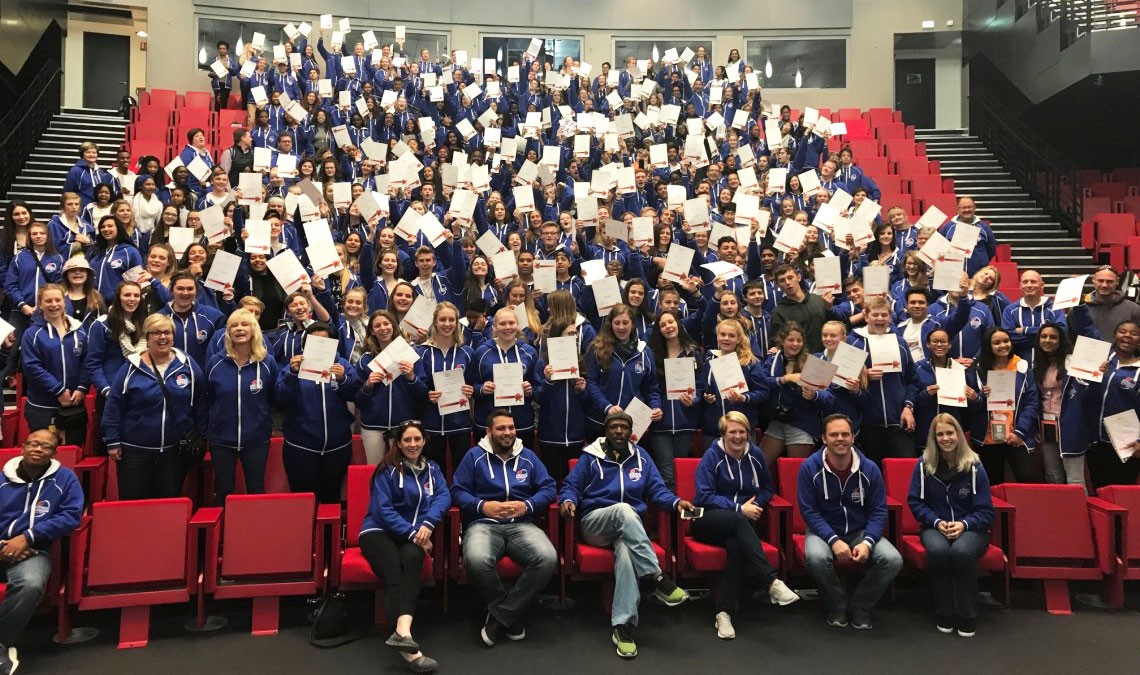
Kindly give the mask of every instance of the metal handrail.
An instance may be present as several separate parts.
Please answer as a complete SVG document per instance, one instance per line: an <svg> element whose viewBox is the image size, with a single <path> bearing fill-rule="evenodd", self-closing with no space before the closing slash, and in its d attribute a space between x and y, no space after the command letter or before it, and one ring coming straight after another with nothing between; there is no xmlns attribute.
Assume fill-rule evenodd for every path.
<svg viewBox="0 0 1140 675"><path fill-rule="evenodd" d="M1017 121L1012 112L997 99L983 90L976 90L970 97L970 129L992 152L1023 188L1065 226L1071 235L1078 236L1083 206L1083 194L1077 179L1077 166L1025 125Z"/></svg>
<svg viewBox="0 0 1140 675"><path fill-rule="evenodd" d="M8 113L0 122L0 129L5 129L9 132L0 143L0 157L5 158L0 164L0 195L7 195L16 177L50 123L52 117L60 111L61 101L61 70L58 62L49 59L43 66Z"/></svg>

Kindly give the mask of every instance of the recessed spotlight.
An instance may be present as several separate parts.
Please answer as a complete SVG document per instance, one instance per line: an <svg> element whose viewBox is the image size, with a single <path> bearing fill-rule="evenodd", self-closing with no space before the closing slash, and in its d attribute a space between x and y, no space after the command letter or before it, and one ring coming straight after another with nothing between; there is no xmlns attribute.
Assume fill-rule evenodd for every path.
<svg viewBox="0 0 1140 675"><path fill-rule="evenodd" d="M935 26L935 22L932 20L924 20L921 25L923 29L933 29Z"/></svg>

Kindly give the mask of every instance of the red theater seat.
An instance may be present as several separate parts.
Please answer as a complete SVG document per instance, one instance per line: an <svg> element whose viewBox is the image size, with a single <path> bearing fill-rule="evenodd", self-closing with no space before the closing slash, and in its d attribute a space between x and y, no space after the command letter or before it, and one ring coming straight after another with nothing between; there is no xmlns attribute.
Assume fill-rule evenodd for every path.
<svg viewBox="0 0 1140 675"><path fill-rule="evenodd" d="M1125 582L1140 579L1140 485L1122 486L1108 486L1098 489L1097 494L1098 498L1118 507L1124 512L1106 509L1103 516L1098 511L1093 518L1111 518L1116 521L1114 530L1119 534L1115 541L1102 538L1101 534L1105 534L1114 528L1103 528L1098 532L1097 547L1110 549L1112 553L1107 580L1107 601L1114 609L1123 607Z"/></svg>

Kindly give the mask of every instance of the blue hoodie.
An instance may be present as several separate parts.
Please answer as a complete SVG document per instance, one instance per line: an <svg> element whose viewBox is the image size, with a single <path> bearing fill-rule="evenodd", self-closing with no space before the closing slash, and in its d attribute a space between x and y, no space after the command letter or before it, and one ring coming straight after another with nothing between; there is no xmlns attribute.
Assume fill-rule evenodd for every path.
<svg viewBox="0 0 1140 675"><path fill-rule="evenodd" d="M106 302L110 302L114 299L116 290L122 279L123 275L126 271L143 264L140 252L131 244L115 244L103 250L93 246L87 251L87 258L93 269L96 288Z"/></svg>
<svg viewBox="0 0 1140 675"><path fill-rule="evenodd" d="M87 335L77 320L66 316L69 327L65 334L60 335L54 326L46 322L41 313L37 312L30 327L22 335L20 352L25 376L25 392L28 404L42 408L56 409L60 407L58 396L66 390L86 392L89 384L89 376L84 364L87 345Z"/></svg>
<svg viewBox="0 0 1140 675"><path fill-rule="evenodd" d="M470 374L471 365L474 360L474 350L466 345L455 345L445 352L432 344L425 344L416 348L421 358L416 364L416 377L423 387L425 397L427 392L437 389L434 382L434 373L458 368L464 370L465 378ZM429 401L424 405L423 414L425 429L430 433L438 433L447 434L471 429L472 424L472 416L470 408L465 405L460 409L441 415L438 405Z"/></svg>
<svg viewBox="0 0 1140 675"><path fill-rule="evenodd" d="M703 401L701 407L701 432L709 437L720 437L719 421L724 414L730 411L740 411L748 417L751 428L757 428L759 421L760 406L771 397L771 391L763 374L763 362L756 360L747 365L741 365L748 389L742 402L732 402L722 397L710 365L713 359L719 356L719 350L708 350L705 354L703 393L714 397L714 402Z"/></svg>
<svg viewBox="0 0 1140 675"><path fill-rule="evenodd" d="M537 427L537 437L541 442L566 446L583 444L585 437L585 407L588 403L586 389L580 392L575 389L576 379L570 379L549 381L545 376L546 362L540 358L535 364L534 399L539 405L539 417Z"/></svg>
<svg viewBox="0 0 1140 675"><path fill-rule="evenodd" d="M210 424L208 437L211 444L216 444L240 450L246 447L268 442L272 431L271 404L278 373L276 362L268 354L262 361L250 361L241 367L223 351L211 358L204 370L206 382Z"/></svg>
<svg viewBox="0 0 1140 675"><path fill-rule="evenodd" d="M1030 308L1022 297L1018 302L1007 305L1003 311L1000 320L1001 326L1009 332L1016 353L1023 358L1029 359L1036 344L1038 332L1043 323L1050 322L1058 324L1063 332L1068 330L1064 311L1052 309L1052 298L1046 298L1035 307ZM1014 332L1019 328L1023 329L1021 333Z"/></svg>
<svg viewBox="0 0 1140 675"><path fill-rule="evenodd" d="M696 486L693 502L695 506L740 512L741 506L752 500L757 506L764 507L769 503L773 495L773 486L763 453L757 445L751 443L743 457L738 460L728 455L724 449L722 439L718 439L703 454L696 470L695 480Z"/></svg>
<svg viewBox="0 0 1140 675"><path fill-rule="evenodd" d="M544 513L556 497L556 484L539 458L516 438L510 457L504 460L495 454L488 434L466 453L455 470L451 486L451 496L456 506L461 510L464 522L504 523L533 522L536 515ZM499 519L486 516L482 510L485 501L523 501L527 506L527 513L521 518Z"/></svg>
<svg viewBox="0 0 1140 675"><path fill-rule="evenodd" d="M355 371L355 377L360 386L355 398L355 403L359 410L362 427L372 430L386 430L394 427L404 420L417 418L421 403L425 402L428 390L424 382L419 376L418 362L412 373L414 379L410 381L404 373L397 372L390 384L379 383L372 385L367 382L372 371L369 365L377 356L369 352L362 356L357 366L348 368ZM433 403L429 403L430 407L438 408Z"/></svg>
<svg viewBox="0 0 1140 675"><path fill-rule="evenodd" d="M636 351L626 359L621 358L615 347L605 370L601 367L595 350L590 349L585 353L584 366L589 402L586 414L591 421L600 424L605 417L609 408L615 405L625 409L636 396L651 409L660 408L660 396L658 391L653 354L644 341L637 340Z"/></svg>
<svg viewBox="0 0 1140 675"><path fill-rule="evenodd" d="M648 510L647 500L652 501L659 509L673 511L680 499L667 488L650 456L643 448L630 442L628 446L628 454L619 462L610 458L604 450L605 438L600 438L583 449L583 453L565 479L558 497L559 505L568 501L576 504L579 519L594 510L622 503L631 505L639 515L644 515Z"/></svg>
<svg viewBox="0 0 1140 675"><path fill-rule="evenodd" d="M170 401L164 395L153 368L142 361L140 355L132 355L113 380L102 420L103 437L107 447L157 452L170 451L176 447L181 437L193 428L205 434L208 421L208 409L204 404L205 384L201 370L185 353L176 349L162 379Z"/></svg>
<svg viewBox="0 0 1140 675"><path fill-rule="evenodd" d="M443 473L435 462L424 459L423 468L417 472L402 463L399 467L378 466L373 476L369 505L361 527L361 535L371 532L387 532L394 538L411 541L421 526L426 526L433 531L439 526L451 504L450 494Z"/></svg>
<svg viewBox="0 0 1140 675"><path fill-rule="evenodd" d="M81 206L85 206L94 201L94 195L95 187L102 184L112 185L113 194L117 192L119 188L113 176L107 171L97 166L93 168L89 166L88 162L81 157L76 161L67 174L63 188L63 192L75 192L81 197Z"/></svg>
<svg viewBox="0 0 1140 675"><path fill-rule="evenodd" d="M981 348L982 337L987 329L994 325L994 318L985 304L969 298L960 298L958 304L968 304L969 314L965 321L961 321L957 314L951 315L945 294L932 304L929 310L930 316L940 323L951 335L951 346L950 357L955 358L977 358ZM924 352L926 349L924 332L923 341ZM952 330L955 326L959 330Z"/></svg>
<svg viewBox="0 0 1140 675"><path fill-rule="evenodd" d="M694 371L695 389L693 393L694 403L690 406L684 406L680 400L669 400L666 379L663 372L658 374L658 390L665 394L661 399L662 419L650 425L653 432L670 434L696 431L700 424L700 412L706 385L709 379L706 372L707 362L702 351L695 350L678 356L694 358Z"/></svg>
<svg viewBox="0 0 1140 675"><path fill-rule="evenodd" d="M58 460L52 459L49 466L41 477L29 483L17 475L17 469L22 461L22 456L16 456L5 463L0 481L0 526L4 527L0 538L8 540L24 534L30 548L42 551L48 549L52 543L67 536L79 526L85 500L81 484L72 470L62 466Z"/></svg>
<svg viewBox="0 0 1140 675"><path fill-rule="evenodd" d="M910 484L907 501L916 520L925 528L936 528L939 522L962 522L966 530L984 533L990 529L995 516L988 477L980 461L974 463L969 471L958 472L946 483L925 471L924 460L920 458L915 467Z"/></svg>
<svg viewBox="0 0 1140 675"><path fill-rule="evenodd" d="M14 308L20 309L25 305L35 306L39 288L46 283L61 283L64 258L58 254L43 253L38 259L32 249L25 248L19 251L9 266L5 282L5 290Z"/></svg>
<svg viewBox="0 0 1140 675"><path fill-rule="evenodd" d="M1121 367L1115 354L1109 358L1109 370L1104 375L1101 383L1090 382L1086 399L1090 405L1085 406L1090 429L1097 430L1092 434L1091 441L1112 442L1103 424L1103 418L1131 409L1140 413L1140 394L1137 390L1137 385L1140 380L1140 363Z"/></svg>
<svg viewBox="0 0 1140 675"><path fill-rule="evenodd" d="M854 447L850 474L845 483L826 465L824 458L826 447L804 460L799 471L797 481L797 498L802 517L809 531L823 539L830 545L839 537L863 530L866 543L874 546L886 531L888 516L885 487L879 468Z"/></svg>
<svg viewBox="0 0 1140 675"><path fill-rule="evenodd" d="M535 382L535 365L538 359L537 354L533 347L521 341L505 350L500 349L496 341L490 338L476 351L474 364L469 381L475 392L475 401L474 424L480 430L486 430L486 417L493 409L502 408L509 410L513 414L517 431L528 431L534 427L535 414L529 397L515 405L494 404L494 394L484 394L482 390L484 384L489 381L493 381L494 365L500 363L522 363L524 368L523 381L528 382Z"/></svg>
<svg viewBox="0 0 1140 675"><path fill-rule="evenodd" d="M951 414L965 428L969 428L974 415L984 414L984 403L980 386L977 381L977 371L973 368L965 369L966 385L979 394L975 401L967 401L967 407L943 405L938 402L937 392L933 395L927 393L927 387L937 384L937 375L933 365L927 358L915 363L917 382L914 414L916 423L914 436L917 446L924 446L931 423L936 415L942 413ZM961 364L950 358L949 367L955 369L964 368Z"/></svg>
<svg viewBox="0 0 1140 675"><path fill-rule="evenodd" d="M86 353L85 364L88 374L89 381L98 393L105 397L109 395L112 381L127 360L123 355L120 343L114 339L107 321L107 317L103 316L92 324L88 333L88 345ZM141 335L141 326L138 327Z"/></svg>
<svg viewBox="0 0 1140 675"><path fill-rule="evenodd" d="M1028 451L1033 452L1036 447L1039 423L1040 398L1035 379L1027 361L1014 355L1010 357L1017 359L1015 381L1016 396L1014 410L1014 427L1011 431L1016 434L1023 440ZM974 416L970 430L971 444L977 447L981 446L987 434L988 414L979 414ZM978 371L975 364L976 377L980 387L985 387L987 373ZM980 410L985 411L985 397L983 393L980 397L983 406Z"/></svg>
<svg viewBox="0 0 1140 675"><path fill-rule="evenodd" d="M771 408L775 410L780 406L786 407L790 413L788 424L811 435L815 440L822 436L822 418L833 410L834 399L830 387L816 392L815 398L810 400L804 398L802 389L798 383L779 383L779 378L787 374L785 354L781 351L768 357L763 367L763 376L770 393Z"/></svg>
<svg viewBox="0 0 1140 675"><path fill-rule="evenodd" d="M190 311L183 315L173 311L173 301L160 308L159 313L169 315L174 325L174 346L190 355L200 367L206 363L211 338L216 331L225 331L226 317L222 312L196 301Z"/></svg>
<svg viewBox="0 0 1140 675"><path fill-rule="evenodd" d="M356 418L346 404L352 401L360 386L356 371L347 361L338 357L335 361L344 367L346 380L341 384L334 379L328 383L319 383L309 380L303 380L286 365L280 368L275 391L275 398L286 411L283 432L286 442L302 449L320 454L336 451L349 446L352 439L352 426Z"/></svg>

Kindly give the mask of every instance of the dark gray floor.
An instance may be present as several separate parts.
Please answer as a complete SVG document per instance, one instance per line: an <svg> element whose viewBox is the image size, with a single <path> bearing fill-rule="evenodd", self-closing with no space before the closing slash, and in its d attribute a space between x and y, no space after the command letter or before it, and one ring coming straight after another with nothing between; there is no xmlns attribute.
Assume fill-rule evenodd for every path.
<svg viewBox="0 0 1140 675"><path fill-rule="evenodd" d="M575 585L576 609L560 613L538 610L527 625L528 639L487 650L477 645L475 635L479 611L467 588L452 589L453 605L446 617L433 590L428 592L415 634L429 655L441 662L441 672L467 674L616 672L667 675L682 673L912 673L926 675L973 672L1044 675L1053 673L1111 675L1140 673L1138 599L1133 596L1126 612L1101 611L1076 605L1074 616L1053 616L1044 611L1039 594L1028 585L1015 593L1013 610L983 606L975 639L938 634L923 609L927 598L920 588L908 584L899 590L896 603L877 612L873 632L827 628L818 602L803 602L784 608L747 604L736 616L737 640L725 643L714 636L712 601L705 599L673 609L643 605L642 626L636 635L641 654L630 663L617 658L609 641L608 619L601 610L597 586ZM182 631L182 623L192 616L192 607L159 609L155 616L148 648L117 651L117 612L84 613L76 623L101 627L101 636L85 645L58 647L50 643L51 626L46 617L37 619L21 648L21 673L152 673L198 675L217 673L335 673L339 674L403 672L398 659L385 648L379 635L333 650L319 650L308 646L304 603L293 598L283 604L281 634L257 639L249 635L249 602L231 602L210 607L228 618L231 624L216 633L195 636ZM353 595L353 613L363 624L371 620L369 597L358 593Z"/></svg>

